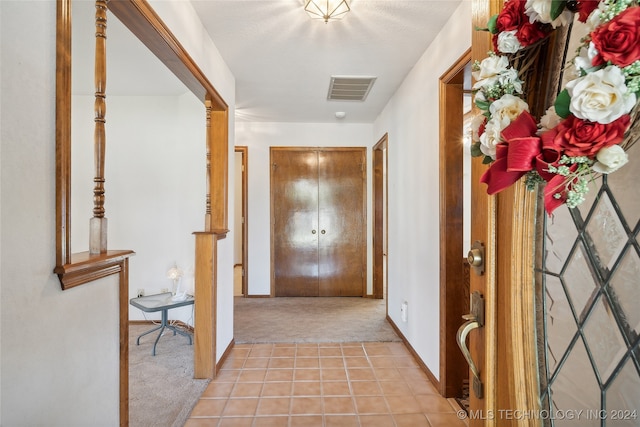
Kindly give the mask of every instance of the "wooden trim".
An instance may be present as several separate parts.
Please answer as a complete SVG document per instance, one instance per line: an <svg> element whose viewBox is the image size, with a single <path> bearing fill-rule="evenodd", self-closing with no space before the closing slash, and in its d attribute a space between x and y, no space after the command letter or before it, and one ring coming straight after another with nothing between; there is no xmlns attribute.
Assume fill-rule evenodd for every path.
<svg viewBox="0 0 640 427"><path fill-rule="evenodd" d="M466 362L457 344L456 338L457 330L463 322L461 317L469 311L468 300L465 299L463 269L460 261L463 251L463 211L464 207L463 188L463 128L464 124L463 113L463 89L465 69L471 63L471 49L469 49L440 77L439 88L440 158L439 162L440 214L440 393L445 397L458 397L462 396L463 380L468 379L468 370L464 369Z"/></svg>
<svg viewBox="0 0 640 427"><path fill-rule="evenodd" d="M160 61L180 79L190 91L202 101L211 100L213 109L217 111L228 111L228 106L186 50L149 4L144 0L109 0L108 9L152 52L157 56Z"/></svg>
<svg viewBox="0 0 640 427"><path fill-rule="evenodd" d="M113 274L120 273L122 263L131 256L135 255L135 252L128 250L112 250L105 253L97 254L91 254L87 252L76 253L71 256L70 263L56 267L54 271L59 277L63 291Z"/></svg>
<svg viewBox="0 0 640 427"><path fill-rule="evenodd" d="M71 75L71 0L59 0L57 4L56 67L56 109L55 113L56 129L56 266L63 266L71 263L70 235L71 207Z"/></svg>
<svg viewBox="0 0 640 427"><path fill-rule="evenodd" d="M386 319L405 345L414 358L418 364L420 368L427 376L429 380L436 388L436 389L440 389L440 383L432 372L424 362L401 331L397 326L393 320L387 315Z"/></svg>
<svg viewBox="0 0 640 427"><path fill-rule="evenodd" d="M242 230L242 265L243 269L242 284L242 290L244 297L248 296L248 234L248 175L249 171L248 166L248 146L236 146L234 151L242 153L242 182L241 186L242 198L242 215L243 219Z"/></svg>
<svg viewBox="0 0 640 427"><path fill-rule="evenodd" d="M209 177L209 185L211 201L211 221L207 230L213 230L228 229L228 160L229 156L228 149L228 110L218 111L214 109L211 113L211 124L208 130L208 135L210 144L211 162L211 169Z"/></svg>
<svg viewBox="0 0 640 427"><path fill-rule="evenodd" d="M470 278L470 292L479 291L485 300L485 326L470 333L470 353L479 368L481 378L484 384L484 399L477 399L473 392L470 393L470 409L482 410L484 414L497 410L497 391L500 386L497 379L496 362L498 356L497 337L497 322L498 315L496 273L496 198L488 196L480 184L480 178L486 169L481 158L472 158L471 170L472 189L471 200L471 215L472 221L471 242L479 241L485 244L485 273L481 277L472 272ZM484 28L490 17L501 10L503 0L472 0L472 28ZM492 46L490 33L473 30L472 35L472 61L484 59ZM469 421L470 427L493 427L497 425L497 419L473 419Z"/></svg>
<svg viewBox="0 0 640 427"><path fill-rule="evenodd" d="M128 320L129 312L128 308L129 304L129 263L128 256L122 259L119 277L119 327L120 331L119 344L119 393L120 399L119 406L120 426L123 427L129 426L129 328Z"/></svg>
<svg viewBox="0 0 640 427"><path fill-rule="evenodd" d="M384 258L386 254L385 242L388 242L387 211L388 213L388 197L385 197L385 187L388 191L387 178L389 176L384 174L384 170L388 170L388 134L385 133L372 149L373 155L373 202L373 291L372 298L381 299L384 297L384 286L386 281L384 275Z"/></svg>
<svg viewBox="0 0 640 427"><path fill-rule="evenodd" d="M498 263L498 281L499 291L497 304L501 309L497 331L499 348L507 350L499 353L497 368L498 378L511 378L497 392L497 404L499 408L510 408L526 411L540 411L536 324L534 275L537 197L535 193L527 190L525 182L519 181L498 196L498 217L503 218L511 217L511 221L499 221L498 230L500 236L509 236L509 240L497 250L497 259L510 261ZM514 425L521 427L532 427L540 425L540 420L523 420L514 420Z"/></svg>
<svg viewBox="0 0 640 427"><path fill-rule="evenodd" d="M232 339L220 359L216 365L216 373L218 373L221 369L225 362L231 354L232 351L235 345L235 339Z"/></svg>

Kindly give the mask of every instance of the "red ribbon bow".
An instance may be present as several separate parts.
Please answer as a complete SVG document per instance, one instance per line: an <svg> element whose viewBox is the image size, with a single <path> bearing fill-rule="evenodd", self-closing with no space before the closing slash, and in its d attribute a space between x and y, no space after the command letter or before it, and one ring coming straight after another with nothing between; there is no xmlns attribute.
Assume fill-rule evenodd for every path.
<svg viewBox="0 0 640 427"><path fill-rule="evenodd" d="M561 153L553 142L553 133L544 133L541 138L536 135L537 129L536 121L530 113L524 111L511 123L503 130L501 134L504 141L496 146L496 159L482 176L480 181L487 184L487 194L493 195L511 186L528 172L535 169L542 178L548 183L545 189L545 210L550 214L556 208L566 201L566 191L560 191L561 197L556 199L554 196L562 186L566 178L549 172L549 165L557 166Z"/></svg>
<svg viewBox="0 0 640 427"><path fill-rule="evenodd" d="M528 172L534 169L536 157L541 153L542 149L541 139L536 135L537 127L535 120L528 112L524 111L510 124L501 133L504 142L496 145L496 159L482 176L480 181L488 185L487 194L493 195L511 186Z"/></svg>

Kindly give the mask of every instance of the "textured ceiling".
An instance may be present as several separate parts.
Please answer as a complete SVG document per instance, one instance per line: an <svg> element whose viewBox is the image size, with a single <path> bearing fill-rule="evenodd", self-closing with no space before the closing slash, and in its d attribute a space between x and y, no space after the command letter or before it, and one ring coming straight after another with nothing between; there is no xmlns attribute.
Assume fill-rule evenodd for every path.
<svg viewBox="0 0 640 427"><path fill-rule="evenodd" d="M350 0L351 11L342 20L328 23L310 19L303 9L303 0L190 0L204 25L236 79L237 120L301 122L334 122L336 110L347 112L344 121L372 123L411 69L460 3L456 0L439 1L429 0L398 1L394 0ZM378 77L366 101L327 101L327 93L332 75Z"/></svg>
<svg viewBox="0 0 640 427"><path fill-rule="evenodd" d="M328 23L310 19L303 9L304 0L189 0L236 79L236 121L310 122L333 122L372 123L459 4L461 0L415 0L407 1L385 0L350 0L351 11L342 20ZM179 94L186 90L120 23L114 17L108 25L108 77L107 92L109 96L126 95ZM74 48L74 93L93 93L93 53L92 2L74 0ZM328 101L327 97L331 76L360 76L377 77L365 101ZM335 119L336 111L346 112L346 119ZM89 23L83 29L81 22ZM84 30L82 37L76 34Z"/></svg>

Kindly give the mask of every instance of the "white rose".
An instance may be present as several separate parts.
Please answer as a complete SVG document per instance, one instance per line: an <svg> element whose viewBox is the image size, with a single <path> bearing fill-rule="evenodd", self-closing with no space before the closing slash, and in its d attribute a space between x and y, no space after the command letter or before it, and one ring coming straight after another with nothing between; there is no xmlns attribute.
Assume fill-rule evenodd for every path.
<svg viewBox="0 0 640 427"><path fill-rule="evenodd" d="M504 128L524 111L529 111L528 104L520 98L510 94L506 94L492 103L489 108L492 119L496 119L504 123Z"/></svg>
<svg viewBox="0 0 640 427"><path fill-rule="evenodd" d="M487 117L482 114L477 114L472 120L471 125L472 141L476 142L480 141L480 137L479 130L482 124L485 122L486 118Z"/></svg>
<svg viewBox="0 0 640 427"><path fill-rule="evenodd" d="M551 15L552 0L527 0L525 4L525 14L528 16L531 23L538 22L551 24L553 28L557 28L559 26L564 26L573 21L573 13L565 9L556 19L552 20Z"/></svg>
<svg viewBox="0 0 640 427"><path fill-rule="evenodd" d="M496 147L501 141L501 137L500 135L505 126L502 122L494 118L493 118L487 122L484 133L480 137L480 149L483 154L492 158L495 160L496 154Z"/></svg>
<svg viewBox="0 0 640 427"><path fill-rule="evenodd" d="M636 103L636 95L628 93L623 73L618 67L610 66L567 83L566 87L571 98L569 109L578 118L604 124L611 123L625 114L629 113Z"/></svg>
<svg viewBox="0 0 640 427"><path fill-rule="evenodd" d="M511 68L504 71L498 76L498 82L503 86L510 84L513 86L516 93L522 93L522 80L519 79L517 70Z"/></svg>
<svg viewBox="0 0 640 427"><path fill-rule="evenodd" d="M480 69L471 73L476 80L482 80L487 78L494 77L506 70L508 67L508 58L504 56L490 55L490 56L482 60L479 65Z"/></svg>
<svg viewBox="0 0 640 427"><path fill-rule="evenodd" d="M593 10L587 19L586 24L589 28L589 32L592 32L596 28L602 24L602 19L601 19L603 11L605 10L606 6L605 2L601 2L598 4L598 8Z"/></svg>
<svg viewBox="0 0 640 427"><path fill-rule="evenodd" d="M579 78L580 74L580 69L586 73L589 69L593 68L592 62L593 58L597 55L597 51L593 43L589 42L588 48L582 46L579 51L579 56L573 59L573 63L578 72L577 75Z"/></svg>
<svg viewBox="0 0 640 427"><path fill-rule="evenodd" d="M552 106L547 109L545 114L540 120L540 127L539 133L555 128L559 124L562 119L561 117L557 115L556 111L554 106Z"/></svg>
<svg viewBox="0 0 640 427"><path fill-rule="evenodd" d="M522 48L522 46L516 36L516 29L511 31L499 32L498 37L497 46L499 51L505 53L515 53Z"/></svg>
<svg viewBox="0 0 640 427"><path fill-rule="evenodd" d="M607 174L614 172L628 162L628 156L624 149L618 145L615 145L606 147L599 150L596 156L597 162L592 167L593 170L600 173Z"/></svg>

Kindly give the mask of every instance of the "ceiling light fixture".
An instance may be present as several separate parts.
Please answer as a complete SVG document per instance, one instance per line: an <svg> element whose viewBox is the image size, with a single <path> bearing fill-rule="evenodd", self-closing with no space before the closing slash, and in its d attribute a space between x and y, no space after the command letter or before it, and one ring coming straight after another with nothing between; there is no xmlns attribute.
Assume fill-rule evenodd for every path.
<svg viewBox="0 0 640 427"><path fill-rule="evenodd" d="M304 9L312 19L323 19L326 24L330 20L337 20L342 18L346 13L350 11L350 8L346 0L306 0Z"/></svg>

